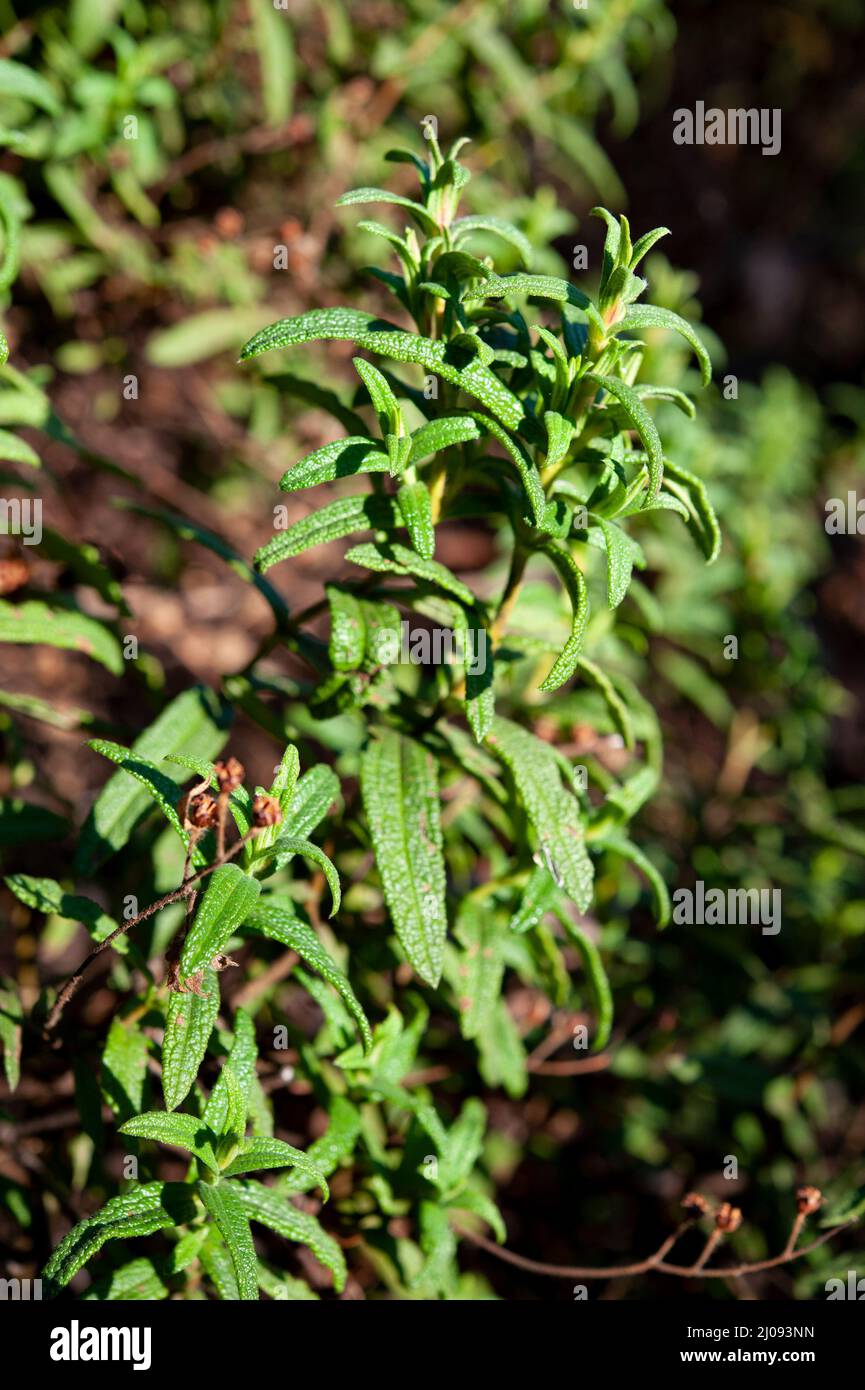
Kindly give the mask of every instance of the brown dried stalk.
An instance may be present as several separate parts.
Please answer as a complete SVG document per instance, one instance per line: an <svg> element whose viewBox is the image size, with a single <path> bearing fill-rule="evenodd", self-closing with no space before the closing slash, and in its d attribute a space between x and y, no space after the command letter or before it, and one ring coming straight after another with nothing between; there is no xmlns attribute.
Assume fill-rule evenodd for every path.
<svg viewBox="0 0 865 1390"><path fill-rule="evenodd" d="M816 1210L822 1199L815 1188L799 1189L797 1196L798 1211L783 1251L775 1256L751 1263L706 1269L706 1262L726 1232L736 1229L738 1210L724 1203L715 1214L716 1225L699 1257L689 1267L666 1262L665 1257L685 1232L691 1228L702 1213L695 1214L681 1223L653 1254L630 1264L614 1266L559 1266L530 1259L498 1245L493 1241L456 1223L455 1228L461 1236L505 1262L529 1272L552 1277L580 1279L612 1279L643 1274L652 1271L682 1278L738 1278L781 1266L810 1253L856 1223L855 1218L834 1226L806 1245L796 1249L796 1241L807 1217ZM815 1194L817 1198L803 1197L802 1193Z"/></svg>
<svg viewBox="0 0 865 1390"><path fill-rule="evenodd" d="M194 894L198 884L202 879L236 856L249 840L259 832L260 827L254 825L234 844L215 858L214 862L205 866L185 879L181 886L151 904L128 921L121 924L93 949L70 976L62 988L48 1017L44 1031L47 1036L57 1025L67 1004L77 991L88 968L118 937L127 933L141 922L172 903Z"/></svg>

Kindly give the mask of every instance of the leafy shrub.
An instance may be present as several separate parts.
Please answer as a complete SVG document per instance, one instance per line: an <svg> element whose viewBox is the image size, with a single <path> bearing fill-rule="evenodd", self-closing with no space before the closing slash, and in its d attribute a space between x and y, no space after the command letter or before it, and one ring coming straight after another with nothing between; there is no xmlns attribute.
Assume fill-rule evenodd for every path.
<svg viewBox="0 0 865 1390"><path fill-rule="evenodd" d="M130 749L98 737L89 745L119 767L94 806L78 844L77 868L86 874L126 847L144 810L154 802L183 846L182 885L118 925L90 899L69 899L58 881L11 874L6 883L25 904L85 921L95 938L93 958L116 943L149 982L114 1019L102 1057L102 1086L126 1136L188 1150L199 1185L144 1180L71 1231L45 1271L61 1286L111 1238L174 1229L179 1243L158 1276L180 1273L195 1254L221 1296L252 1298L273 1279L251 1245L250 1218L310 1247L341 1285L346 1273L339 1248L310 1213L299 1213L286 1196L326 1182L349 1156L366 1178L345 1211L355 1211L364 1185L381 1214L415 1213L420 1245L404 1239L388 1279L431 1297L458 1290L453 1211L470 1212L504 1234L478 1161L486 1125L483 1106L470 1097L455 1118L439 1114L426 1087L406 1085L432 1009L457 1025L485 1081L519 1095L526 1088L526 1053L503 993L507 972L565 1004L576 990L594 1011L594 1048L607 1046L613 1004L595 931L584 921L593 899L593 860L631 861L650 880L660 926L669 915L665 884L625 830L656 786L661 752L655 716L636 688L593 657L644 558L631 529L656 513L677 511L710 561L718 548L717 526L700 482L666 457L649 405L661 396L694 413L686 394L641 381L642 331L661 326L685 337L708 381L709 359L693 328L672 312L637 303L647 284L636 271L663 228L632 242L627 222L600 211L607 225L603 275L595 298L563 280L521 272L502 277L469 249L479 234L495 235L529 254L518 231L496 219L457 215L467 169L431 141L429 164L408 153L421 179L418 200L362 188L340 201L396 203L418 227L402 236L375 225L396 251L402 273L377 272L420 330L412 333L357 309L318 310L264 328L243 349L245 361L281 347L334 338L426 373L420 387L357 356L358 388L351 406L322 386L314 396L351 434L299 461L281 482L286 491L368 475L368 491L349 490L273 535L256 556L259 573L319 543L372 531L345 556L367 574L327 584L330 634L326 644L272 597L277 627L264 648L284 643L312 673L296 692L307 711L306 738L342 719L342 781L322 762L300 774L297 748L289 743L270 788L247 792L236 759L210 761L226 740L226 711L206 692L182 695ZM324 1011L325 1033L315 1046L288 1031L329 1116L328 1129L305 1154L272 1137L272 1120L255 1069L255 1030L249 1014L238 1008L231 1035L217 1028L220 975L248 935L275 943L305 963L296 974ZM572 679L627 755L615 777L594 757L577 768L539 733L550 694ZM476 593L435 555L442 537L477 515L496 523L511 559L495 590ZM268 675L263 655L225 690L247 713L280 688ZM544 618L522 633L510 619L523 584L537 573L560 578L537 591ZM161 1024L162 1111L141 1111L155 1025ZM427 622L409 638L460 661L400 662L404 615ZM227 1058L207 1100L198 1076L209 1046ZM167 945L169 992L165 1001L146 962ZM554 305L552 325L530 328L522 304ZM61 992L47 1020L55 1028L83 973L80 969ZM318 899L326 881L339 938L321 924ZM289 1171L272 1189L245 1175L281 1166ZM308 838L326 816L326 850ZM185 769L196 785L178 804Z"/></svg>

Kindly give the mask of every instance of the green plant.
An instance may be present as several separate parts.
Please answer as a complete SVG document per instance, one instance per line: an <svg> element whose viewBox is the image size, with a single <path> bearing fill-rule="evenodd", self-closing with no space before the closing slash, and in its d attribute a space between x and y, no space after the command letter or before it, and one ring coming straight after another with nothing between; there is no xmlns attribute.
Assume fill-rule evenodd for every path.
<svg viewBox="0 0 865 1390"><path fill-rule="evenodd" d="M315 677L304 699L313 719L354 719L360 792L348 792L342 819L327 822L338 865L373 850L376 867L352 875L352 894L343 903L333 859L307 838L341 790L333 771L320 764L298 780L298 755L290 744L272 786L249 797L235 759L213 765L192 748L180 709L131 749L100 738L90 744L121 769L99 798L79 844L78 867L90 871L124 843L149 795L185 848L182 885L116 927L93 904L63 907L60 885L15 874L6 881L21 900L90 921L101 953L164 910L185 902L186 930L172 947L161 1073L167 1113L127 1118L122 1133L186 1146L205 1169L197 1206L191 1189L147 1183L71 1232L49 1265L48 1276L63 1285L107 1237L183 1225L185 1241L210 1214L201 1249L227 1247L240 1296L249 1297L256 1275L246 1217L274 1213L233 1177L266 1153L323 1183L346 1149L335 1135L325 1167L257 1131L244 1149L253 1073L250 1037L239 1013L228 1064L206 1103L195 1083L219 1009L218 980L238 931L260 933L294 952L338 991L348 1015L304 975L323 1008L351 1094L340 1114L354 1144L361 1132L379 1178L371 1187L384 1211L399 1211L419 1185L406 1150L397 1163L354 1106L365 1097L404 1113L436 1152L419 1209L421 1256L412 1287L437 1294L454 1288L452 1209L474 1211L502 1234L501 1219L472 1175L485 1128L483 1108L470 1099L449 1129L423 1094L405 1087L429 1009L418 996L409 1025L394 1006L372 1033L352 988L305 918L296 893L316 921L318 881L327 881L351 958L371 898L382 896L397 938L376 932L375 956L404 964L458 1020L487 1081L519 1094L526 1085L525 1053L501 993L506 968L566 1001L572 988L565 942L576 948L596 1014L594 1047L607 1045L613 1006L595 934L578 919L592 904L592 854L628 858L650 877L662 926L668 911L665 886L624 830L658 780L659 751L656 722L639 693L586 654L626 594L642 551L621 523L661 509L680 512L711 559L718 543L715 522L699 482L667 460L646 402L661 394L692 411L688 397L639 382L642 328L673 328L689 341L708 380L708 358L694 330L675 314L635 303L645 288L635 269L663 229L631 242L628 224L608 214L603 273L595 299L563 280L524 273L501 277L466 249L481 232L526 246L514 229L491 218L456 216L466 168L431 142L430 164L419 162L420 201L359 189L342 202L386 201L406 208L422 234L381 232L396 248L404 273L377 272L422 331L413 334L358 310L318 310L262 331L243 350L247 360L270 348L337 337L428 372L423 390L357 357L361 385L350 408L322 388L316 396L353 433L298 463L282 482L287 490L367 473L371 491L341 496L275 535L256 559L260 571L317 543L372 529L375 539L347 553L369 577L327 585L330 637L326 645L281 611L273 640L303 658ZM627 775L614 779L596 762L577 770L531 727L544 713L539 694L556 690L577 675L630 753ZM438 538L453 520L475 515L495 518L512 537L509 571L498 596L480 597L434 556ZM385 642L401 633L402 611L428 619L450 635L463 666L388 664ZM102 1065L126 1079L121 1114L140 1097L148 1044L134 1021L155 1006L153 976L147 996L110 1035ZM549 589L548 626L527 638L508 627L525 575L539 562L561 578L561 591ZM256 660L225 689L247 711L271 684ZM293 896L267 891L301 855L318 870ZM515 299L556 305L557 331L538 325L535 338ZM198 747L211 754L224 736L213 708L199 725ZM167 774L165 758L201 779L176 811L179 786ZM46 1025L55 1029L89 962L62 988ZM305 1063L329 1090L332 1070L303 1050ZM466 849L475 841L489 866L480 877ZM370 434L358 411L371 404L381 435ZM345 1044L351 1014L362 1031L361 1042ZM570 609L565 640L555 638L565 601ZM194 1088L193 1114L172 1113ZM240 837L225 847L229 811ZM129 1070L114 1062L114 1051L131 1054ZM560 941L544 923L551 916L565 934Z"/></svg>
<svg viewBox="0 0 865 1390"><path fill-rule="evenodd" d="M665 877L627 830L659 786L661 751L657 717L645 694L644 634L657 622L658 602L633 571L694 569L671 538L668 511L677 511L708 561L718 554L718 527L701 481L675 458L687 446L665 411L695 414L679 368L644 382L645 363L657 360L657 330L676 330L709 380L708 355L691 325L671 309L637 303L647 286L636 270L664 228L632 241L626 220L601 211L608 235L595 294L550 275L500 274L474 251L499 241L529 260L521 232L493 217L457 215L467 170L430 140L428 162L397 151L421 176L418 200L362 188L341 203L389 202L416 224L402 233L366 222L396 250L400 271L375 270L417 332L356 309L314 310L261 331L242 355L340 338L403 367L401 374L357 356L354 398L281 369L261 386L328 410L347 434L296 463L281 482L286 493L329 484L334 499L289 525L284 507L253 571L206 528L162 512L159 522L221 554L270 606L274 626L255 657L216 692L191 688L169 703L131 747L101 736L88 746L117 765L79 834L75 873L90 880L113 860L117 879L150 903L118 917L62 880L11 872L6 886L29 911L88 927L94 950L31 1022L54 1035L96 960L110 961L110 987L123 1002L101 1040L98 1094L85 1067L77 1075L77 1103L92 1157L103 1143L95 1099L108 1104L135 1161L133 1184L71 1230L49 1261L45 1276L60 1288L109 1243L87 1297L309 1298L326 1276L287 1277L280 1237L309 1249L340 1290L349 1276L339 1234L361 1242L362 1265L394 1297L483 1297L489 1286L458 1268L458 1241L506 1237L495 1194L498 1161L478 1085L519 1098L550 1049L542 1035L575 1045L578 1067L606 1066L614 1012L608 962L633 973L621 905L641 892L626 863L648 882L658 926L670 915ZM123 668L112 625L30 600L7 613L7 634L18 642L88 645L112 672ZM365 577L327 563L326 598L295 613L262 572L319 544L372 531L345 556ZM269 1091L284 1056L323 1120L305 1151L277 1138ZM236 713L281 743L282 757L269 786L247 791L237 759L221 757ZM497 556L471 587L457 547L467 520L494 536ZM11 1086L25 1021L12 983L0 993L0 1028ZM170 1253L123 1262L109 1242L163 1231ZM315 1002L322 1025L310 1028L277 987L286 974ZM162 1182L157 1142L191 1155L186 1180ZM76 558L83 580L118 602L97 554ZM3 809L19 839L48 824L27 804ZM700 1273L702 1265L665 1265L669 1242L632 1272ZM226 1027L222 979L240 963L244 977ZM544 1002L535 1017L518 1018L518 989ZM165 1110L152 1109L150 1072L159 1069ZM566 754L569 727L592 733ZM530 325L524 304L540 305L546 322ZM320 1222L315 1188L331 1198Z"/></svg>

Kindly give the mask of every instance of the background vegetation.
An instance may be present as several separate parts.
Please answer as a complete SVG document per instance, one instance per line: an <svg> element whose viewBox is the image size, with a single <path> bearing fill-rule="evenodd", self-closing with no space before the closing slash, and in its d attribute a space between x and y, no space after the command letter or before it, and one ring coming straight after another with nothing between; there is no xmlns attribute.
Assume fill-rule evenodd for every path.
<svg viewBox="0 0 865 1390"><path fill-rule="evenodd" d="M504 980L508 1013L528 1061L505 1076L482 1064L442 1010L427 1023L415 990L376 943L343 956L339 924L320 927L376 1023L396 992L414 1032L402 1075L450 1121L479 1098L489 1119L474 1185L502 1211L510 1247L554 1263L616 1263L654 1249L673 1224L682 1194L693 1187L743 1207L746 1220L730 1241L741 1259L759 1259L784 1245L797 1182L811 1182L841 1201L863 1181L863 934L865 930L861 537L826 535L824 501L863 487L865 400L862 390L861 89L852 58L862 19L856 4L732 5L615 0L582 10L534 2L288 3L82 4L61 8L0 5L0 204L3 214L3 326L12 354L0 373L3 488L43 498L46 530L38 548L7 543L0 574L9 603L44 602L74 618L91 655L46 644L0 646L4 753L1 829L4 874L53 879L117 917L130 893L143 905L178 882L180 864L157 816L141 821L125 853L87 862L78 836L106 774L85 737L133 743L173 701L200 686L215 693L208 717L217 730L235 708L229 748L266 788L288 739L298 744L303 769L326 762L351 786L358 755L345 719L314 726L293 657L275 652L264 689L244 675L272 628L272 613L242 564L225 565L210 536L247 562L270 533L278 478L333 434L313 400L235 362L243 341L273 319L343 302L382 313L386 292L360 271L381 255L358 210L333 207L348 186L381 183L385 150L417 145L424 116L435 115L443 142L469 135L469 211L509 217L537 249L531 269L573 278L574 247L584 244L596 280L604 229L587 217L596 201L628 213L637 232L662 223L674 231L646 261L651 301L706 323L718 382L736 377L737 398L710 387L693 422L663 403L656 415L669 452L705 482L726 539L710 569L667 517L641 533L649 567L597 651L659 714L665 749L663 780L630 832L667 884L774 885L783 889L784 927L774 939L749 928L656 928L647 882L611 855L598 872L591 919L617 1003L614 1037L590 1071L569 1042L593 1009L577 971L567 991L516 961ZM39 1000L82 956L81 908L9 891L2 898L3 1035L10 1083L22 1033L22 1079L0 1100L2 1230L10 1272L36 1274L67 1228L116 1194L128 1145L115 1131L129 1113L105 1047L118 1014L144 1040L133 1066L141 1109L153 1108L164 995L132 1020L143 963L163 949L183 910L167 909L138 959L118 958L73 1001L56 1049L39 1036ZM463 1244L457 1274L420 1284L418 1182L427 1136L390 1115L387 1144L404 1152L395 1181L367 1158L333 1176L329 1206L294 1172L284 1188L346 1248L350 1296L571 1297L569 1281L542 1281ZM240 1005L255 1016L261 1081L278 1135L305 1150L324 1131L329 1055L350 1041L333 995L279 970L277 947L222 975L224 1013L205 1080L214 1082ZM862 1236L850 1233L802 1262L742 1281L677 1282L656 1274L607 1286L610 1297L822 1297L825 1280L854 1266ZM783 152L774 160L740 147L672 147L671 111L694 102L783 108ZM579 688L558 698L524 691L543 738L616 774L622 750L600 704ZM441 537L437 556L479 590L502 581L505 553L495 527L466 521ZM271 577L294 613L319 602L323 583L346 574L339 546L301 555ZM156 1237L105 1248L93 1277L147 1257L120 1296L162 1296L184 1281L156 1255ZM276 1241L259 1249L284 1297L332 1286L305 1246ZM649 334L646 378L692 389L686 345ZM354 391L351 352L332 345L294 371ZM551 617L552 591L539 573L512 616L527 633ZM224 1292L216 1256L193 1268L193 1296ZM359 881L350 913L381 923L381 898ZM466 822L466 882L493 851ZM182 1162L146 1151L160 1177L183 1178ZM323 879L297 867L308 907L322 896ZM194 756L215 757L226 737L203 729ZM272 1049L273 1025L290 1024L289 1052ZM337 864L346 884L364 875L350 854ZM413 171L393 165L393 185L410 193ZM139 637L135 661L117 654L127 633ZM739 1178L722 1178L725 1156L738 1156ZM726 635L738 636L739 659L724 659Z"/></svg>

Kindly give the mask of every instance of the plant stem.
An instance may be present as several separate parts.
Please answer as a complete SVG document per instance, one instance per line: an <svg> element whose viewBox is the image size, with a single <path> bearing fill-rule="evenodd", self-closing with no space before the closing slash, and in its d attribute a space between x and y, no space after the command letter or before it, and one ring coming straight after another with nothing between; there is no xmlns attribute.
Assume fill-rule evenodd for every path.
<svg viewBox="0 0 865 1390"><path fill-rule="evenodd" d="M119 936L124 935L141 922L172 903L187 897L195 892L196 886L202 879L233 858L258 831L258 827L252 827L248 832L211 864L204 867L191 876L179 887L148 906L128 921L121 924L91 951L67 980L60 992L47 1020L44 1031L47 1036L55 1028L67 1004L79 987L88 968Z"/></svg>
<svg viewBox="0 0 865 1390"><path fill-rule="evenodd" d="M843 1230L848 1229L856 1222L847 1221L826 1231L809 1244L798 1249L787 1250L776 1256L749 1264L721 1268L705 1269L697 1265L681 1266L665 1262L664 1257L691 1223L683 1223L653 1254L642 1260L628 1265L601 1267L556 1266L527 1258L497 1245L492 1241L459 1225L455 1225L458 1234L504 1261L533 1273L554 1277L578 1279L585 1278L618 1278L638 1275L654 1270L660 1273L683 1278L736 1278L774 1268L798 1259L825 1244Z"/></svg>

